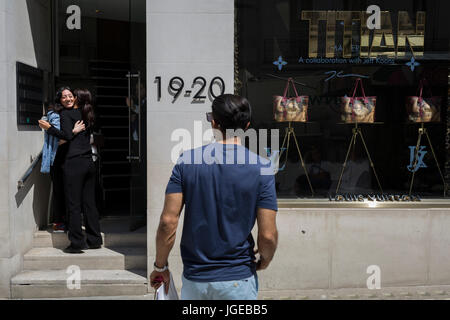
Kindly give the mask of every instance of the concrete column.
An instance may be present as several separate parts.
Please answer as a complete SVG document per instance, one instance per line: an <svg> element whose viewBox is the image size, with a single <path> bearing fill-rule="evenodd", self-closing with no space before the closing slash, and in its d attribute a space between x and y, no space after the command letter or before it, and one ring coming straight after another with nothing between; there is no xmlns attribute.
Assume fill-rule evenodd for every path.
<svg viewBox="0 0 450 320"><path fill-rule="evenodd" d="M147 87L148 97L147 128L148 206L148 266L151 273L154 260L156 231L164 200L164 192L174 164L171 160L171 149L180 142L171 142L171 133L178 128L184 128L194 134L194 121L200 121L204 129L209 128L205 115L210 109L212 100L208 98L202 103L192 103L193 95L200 89L199 85L192 87L193 81L198 75L204 77L208 82L203 95L207 95L210 80L217 76L223 78L227 93L233 93L234 71L234 2L227 0L197 0L189 1L179 0L157 1L147 0ZM181 286L181 259L179 255L179 242L181 235L181 224L177 233L177 240L170 259L170 263L177 286ZM178 100L172 103L173 97L168 92L169 80L176 75L184 80L184 89ZM157 76L161 76L162 86L162 98L158 102L156 85L154 81ZM191 145L195 147L203 144L201 138ZM184 97L185 90L192 90L190 97ZM220 91L215 87L216 92Z"/></svg>

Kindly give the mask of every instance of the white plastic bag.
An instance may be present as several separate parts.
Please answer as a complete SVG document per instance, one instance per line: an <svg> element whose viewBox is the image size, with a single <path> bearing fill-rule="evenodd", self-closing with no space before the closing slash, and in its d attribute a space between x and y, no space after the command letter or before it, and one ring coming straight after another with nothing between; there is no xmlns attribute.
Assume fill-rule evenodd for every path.
<svg viewBox="0 0 450 320"><path fill-rule="evenodd" d="M165 293L165 286L163 282L160 287L157 290L155 294L155 300L179 300L178 294L176 290L172 275L172 273L170 273L170 279L169 290L167 296Z"/></svg>

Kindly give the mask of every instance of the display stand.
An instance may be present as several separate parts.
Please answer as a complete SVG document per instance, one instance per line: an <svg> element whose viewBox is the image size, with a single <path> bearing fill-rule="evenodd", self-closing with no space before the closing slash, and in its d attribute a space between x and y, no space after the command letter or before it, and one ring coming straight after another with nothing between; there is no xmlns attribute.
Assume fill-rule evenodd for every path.
<svg viewBox="0 0 450 320"><path fill-rule="evenodd" d="M292 135L295 142L296 146L301 162L301 164L305 172L306 177L310 188L312 196L314 196L314 192L306 167L305 163L302 156L299 144L297 140L295 132L291 121L289 121L289 125L286 129L286 133L284 137L280 153L279 159L281 159L281 157L284 151L284 147L287 140L286 154L286 158L285 165L286 163L288 158L289 150L290 139L291 135Z"/></svg>
<svg viewBox="0 0 450 320"><path fill-rule="evenodd" d="M358 127L358 122L354 123L344 123L347 124L352 124L355 126L352 130L353 133L350 142L346 156L343 165L336 189L336 194L338 194L342 179L347 163L350 152L352 145L354 146L356 144L357 136L359 136L362 142L369 161L373 171L379 187L379 188L382 194L384 192L383 191L379 180L372 160L364 139L362 132L360 127ZM382 124L380 123L363 123L366 124Z"/></svg>
<svg viewBox="0 0 450 320"><path fill-rule="evenodd" d="M415 150L414 157L413 168L409 191L409 195L411 196L414 179L416 170L415 170L418 163L418 155L419 149L421 142L422 136L425 135L428 141L428 143L432 152L433 158L435 159L438 170L444 185L444 197L446 196L447 192L447 185L441 170L435 153L429 136L427 130L428 129L424 127L424 122L421 122L421 126L418 130L418 137Z"/></svg>

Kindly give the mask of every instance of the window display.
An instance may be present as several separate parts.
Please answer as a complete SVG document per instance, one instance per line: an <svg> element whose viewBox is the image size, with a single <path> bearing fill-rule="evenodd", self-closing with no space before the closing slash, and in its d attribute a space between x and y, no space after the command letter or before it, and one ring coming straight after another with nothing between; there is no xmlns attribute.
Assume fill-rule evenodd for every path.
<svg viewBox="0 0 450 320"><path fill-rule="evenodd" d="M375 1L380 11L367 11L369 4L358 1L321 1L275 0L270 1L236 0L236 92L250 99L253 109L252 128L279 130L280 161L275 181L279 198L332 198L351 195L358 199L385 195L386 201L394 201L408 195L408 200L447 197L447 186L450 181L450 142L448 123L448 102L450 57L449 52L450 23L443 13L450 11L450 2L441 0L433 2L404 0L393 3L388 1Z"/></svg>

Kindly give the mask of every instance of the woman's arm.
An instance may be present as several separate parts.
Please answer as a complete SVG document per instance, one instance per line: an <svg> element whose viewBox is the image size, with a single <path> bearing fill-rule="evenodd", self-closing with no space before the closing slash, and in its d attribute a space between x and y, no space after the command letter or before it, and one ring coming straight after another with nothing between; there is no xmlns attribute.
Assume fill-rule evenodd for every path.
<svg viewBox="0 0 450 320"><path fill-rule="evenodd" d="M66 138L63 138L63 140L70 141L79 133L85 130L85 126L82 120L77 121L73 126L73 124L72 119L71 119L65 115L61 117L61 128Z"/></svg>
<svg viewBox="0 0 450 320"><path fill-rule="evenodd" d="M68 141L73 138L73 136L79 133L80 132L85 130L85 126L83 122L84 121L77 121L74 126L73 129L69 130L72 134L69 139L69 135L67 133L67 128L66 131L62 130L60 130L51 125L46 121L39 120L39 125L42 129L47 130L48 134L52 135L60 139ZM68 119L64 122L68 122L70 127L70 119Z"/></svg>
<svg viewBox="0 0 450 320"><path fill-rule="evenodd" d="M56 128L52 126L51 126L47 129L47 133L60 139L65 140L66 140L66 137L63 131Z"/></svg>
<svg viewBox="0 0 450 320"><path fill-rule="evenodd" d="M39 126L43 129L47 131L47 133L60 139L66 139L66 137L63 131L56 128L51 125L46 121L39 120Z"/></svg>

